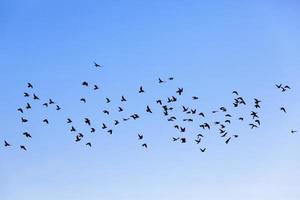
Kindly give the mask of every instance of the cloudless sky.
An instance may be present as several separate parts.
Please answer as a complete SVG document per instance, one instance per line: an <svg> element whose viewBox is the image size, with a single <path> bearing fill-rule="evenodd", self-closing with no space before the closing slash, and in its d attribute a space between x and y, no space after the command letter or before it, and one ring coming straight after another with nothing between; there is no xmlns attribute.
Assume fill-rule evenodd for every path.
<svg viewBox="0 0 300 200"><path fill-rule="evenodd" d="M0 200L44 200L61 199L66 200L97 199L116 200L161 199L254 200L298 200L300 196L299 184L300 178L300 133L290 134L291 129L299 130L300 45L300 5L298 1L138 1L74 1L2 0L0 4L0 81L1 89L0 112L0 143L7 139L13 146L9 148L0 147ZM235 118L244 116L246 121L242 123L234 119L230 129L231 133L241 136L226 145L218 135L218 130L202 131L197 124L182 123L188 130L185 136L189 139L187 144L173 143L171 137L181 136L161 114L161 110L155 103L156 99L174 95L178 87L184 87L184 94L174 106L176 112L182 119L181 108L183 104L208 114L202 122L212 122L222 119L220 114L213 116L210 112L224 105ZM110 135L100 129L102 122L112 125L112 121L136 112L141 115L141 119L114 127L114 133ZM250 112L253 108L253 98L260 98L262 107L259 111L262 126L255 130L249 129ZM74 124L85 136L81 143L74 143L74 134L69 132L70 126L65 123L68 117L73 118ZM247 100L247 108L233 109L233 90L237 90ZM40 105L51 97L63 108L59 112L53 107L46 109ZM82 121L88 116L98 131L92 135ZM274 87L276 83L289 84L293 89L283 94ZM81 87L82 80L101 86L99 91ZM41 99L40 103L23 97L23 92L36 93ZM193 143L194 138L199 132L207 135L200 146ZM15 110L20 107L24 107L28 101L34 107L22 115ZM145 150L136 136L142 132L149 147ZM176 78L162 85L158 85L158 77L165 79L172 77ZM151 115L145 112L146 105L150 105L155 113ZM120 115L116 109L121 105L126 109L124 115ZM28 124L21 124L20 119L23 115L30 120ZM27 139L21 134L27 130L34 138ZM108 118L101 112L105 109L111 110L111 114ZM143 84L146 94L138 94L138 89ZM27 81L35 85L32 91L27 88ZM26 145L28 152L21 151L18 145ZM128 103L119 102L122 95L127 97ZM93 61L104 66L100 69L95 69ZM287 108L288 114L280 112L281 105ZM41 121L47 117L50 123L47 127ZM79 102L82 96L88 100L85 105ZM92 142L92 149L83 145L88 141ZM190 100L193 95L200 96L198 101ZM113 101L109 104L104 103L106 96ZM201 153L200 148L207 148L206 153Z"/></svg>

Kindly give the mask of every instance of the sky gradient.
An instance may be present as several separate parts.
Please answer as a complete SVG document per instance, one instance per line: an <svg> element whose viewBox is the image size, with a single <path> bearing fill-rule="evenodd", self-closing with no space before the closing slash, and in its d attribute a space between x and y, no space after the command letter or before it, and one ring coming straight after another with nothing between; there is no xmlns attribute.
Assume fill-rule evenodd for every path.
<svg viewBox="0 0 300 200"><path fill-rule="evenodd" d="M299 112L300 92L300 37L300 4L296 1L208 1L114 1L33 1L5 0L0 2L0 68L1 99L0 104L0 142L6 140L13 144L11 148L0 147L0 190L1 200L44 200L61 199L66 200L97 199L114 200L124 199L133 200L197 199L218 200L283 200L298 200L300 196L299 186L300 176L300 134L290 134L291 129L300 129ZM155 103L156 99L172 95L178 87L184 87L184 95L177 104L178 110L182 104L194 106L206 113L223 106L228 107L234 116L247 116L252 108L232 110L233 90L237 90L250 104L254 97L262 100L261 120L263 125L258 130L250 130L246 122L232 124L232 131L241 136L227 146L218 136L216 130L212 130L203 144L208 150L202 154L198 146L190 142L186 144L172 143L171 138L179 133L165 121ZM142 119L119 127L111 136L104 132L88 134L85 139L92 142L92 148L76 143L66 124L66 118L71 117L82 132L89 132L81 121L85 117L90 117L100 126L106 119L102 112L103 109L115 110L120 103L121 94L128 98L127 111L142 113ZM29 91L26 87L27 82L34 84L34 92L44 100L52 97L64 109L60 112L36 106L25 115L32 123L25 125L20 124L20 115L16 109L27 104L22 92ZM96 92L80 87L84 80L100 85L100 90ZM292 90L284 94L274 88L277 82L291 85ZM146 151L137 139L137 133L143 133L149 147ZM176 80L158 86L158 76L165 79L172 76ZM153 107L154 115L143 114L146 104ZM191 131L186 136L198 133L200 129L187 124ZM34 137L27 141L21 134L28 130ZM50 126L44 126L40 121L46 117L50 119ZM140 85L144 86L146 93L140 96L137 92ZM17 147L21 144L27 145L29 151L23 152ZM104 66L100 70L93 67L93 60ZM284 105L289 112L285 115L278 109ZM84 96L89 101L84 105L78 101ZM113 100L110 105L105 104L105 96ZM195 102L190 99L194 95L199 96L199 101ZM212 123L215 119L211 114L206 120ZM110 118L117 118L118 113L114 112Z"/></svg>

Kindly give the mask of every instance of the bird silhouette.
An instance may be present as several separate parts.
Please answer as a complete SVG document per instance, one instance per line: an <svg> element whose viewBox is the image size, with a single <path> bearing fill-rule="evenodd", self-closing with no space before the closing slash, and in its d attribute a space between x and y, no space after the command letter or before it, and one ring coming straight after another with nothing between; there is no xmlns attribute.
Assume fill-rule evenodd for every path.
<svg viewBox="0 0 300 200"><path fill-rule="evenodd" d="M30 95L28 93L24 92L24 97L30 97Z"/></svg>
<svg viewBox="0 0 300 200"><path fill-rule="evenodd" d="M49 104L52 105L50 104L55 104L55 102L51 99L49 99Z"/></svg>
<svg viewBox="0 0 300 200"><path fill-rule="evenodd" d="M175 92L178 93L180 95L182 95L183 91L183 88L177 88L179 89Z"/></svg>
<svg viewBox="0 0 300 200"><path fill-rule="evenodd" d="M95 133L96 129L95 128L91 128L91 132L90 130L91 133Z"/></svg>
<svg viewBox="0 0 300 200"><path fill-rule="evenodd" d="M9 144L5 139L4 142L4 146L7 147L11 146L11 144Z"/></svg>
<svg viewBox="0 0 300 200"><path fill-rule="evenodd" d="M48 119L44 119L43 122L47 124L49 124L49 123Z"/></svg>
<svg viewBox="0 0 300 200"><path fill-rule="evenodd" d="M204 149L200 148L200 151L204 153L206 150L206 148L202 148Z"/></svg>
<svg viewBox="0 0 300 200"><path fill-rule="evenodd" d="M106 103L110 103L112 101L108 98L106 98Z"/></svg>
<svg viewBox="0 0 300 200"><path fill-rule="evenodd" d="M39 97L34 94L33 95L33 99L36 100L40 100Z"/></svg>
<svg viewBox="0 0 300 200"><path fill-rule="evenodd" d="M151 113L152 113L152 112L149 106L147 104L146 112Z"/></svg>
<svg viewBox="0 0 300 200"><path fill-rule="evenodd" d="M94 66L98 68L103 67L101 65L96 63L97 62L94 62Z"/></svg>
<svg viewBox="0 0 300 200"><path fill-rule="evenodd" d="M143 135L142 134L138 134L138 139L141 140L143 139Z"/></svg>
<svg viewBox="0 0 300 200"><path fill-rule="evenodd" d="M90 119L88 118L83 119L86 120L84 122L88 125L90 126L91 124Z"/></svg>
<svg viewBox="0 0 300 200"><path fill-rule="evenodd" d="M224 142L227 144L228 144L231 139L231 137L230 137Z"/></svg>
<svg viewBox="0 0 300 200"><path fill-rule="evenodd" d="M21 119L22 123L24 123L28 122L28 120L22 117Z"/></svg>
<svg viewBox="0 0 300 200"><path fill-rule="evenodd" d="M287 113L286 109L283 107L282 107L279 109L285 113Z"/></svg>
<svg viewBox="0 0 300 200"><path fill-rule="evenodd" d="M18 109L16 110L20 112L23 113L23 109L22 108L20 108Z"/></svg>
<svg viewBox="0 0 300 200"><path fill-rule="evenodd" d="M86 103L86 99L85 98L81 98L80 101L83 101L81 102Z"/></svg>
<svg viewBox="0 0 300 200"><path fill-rule="evenodd" d="M31 83L27 83L27 87L29 88L33 88L33 85Z"/></svg>
<svg viewBox="0 0 300 200"><path fill-rule="evenodd" d="M88 82L84 81L82 84L82 86L88 87L89 83L88 85Z"/></svg>
<svg viewBox="0 0 300 200"><path fill-rule="evenodd" d="M25 151L27 151L26 147L24 145L20 145L20 148Z"/></svg>
<svg viewBox="0 0 300 200"><path fill-rule="evenodd" d="M144 93L145 92L142 86L140 86L139 91L139 93Z"/></svg>
<svg viewBox="0 0 300 200"><path fill-rule="evenodd" d="M117 108L119 109L118 112L122 112L123 110L123 108L119 107Z"/></svg>
<svg viewBox="0 0 300 200"><path fill-rule="evenodd" d="M27 102L26 109L31 109L31 105L28 103Z"/></svg>
<svg viewBox="0 0 300 200"><path fill-rule="evenodd" d="M69 117L67 120L67 123L72 123L72 121Z"/></svg>
<svg viewBox="0 0 300 200"><path fill-rule="evenodd" d="M148 148L147 144L145 143L141 145L143 146L141 147Z"/></svg>
<svg viewBox="0 0 300 200"><path fill-rule="evenodd" d="M87 144L86 142L86 146L92 147L90 146L92 146L90 142L88 142Z"/></svg>
<svg viewBox="0 0 300 200"><path fill-rule="evenodd" d="M24 132L23 135L27 138L32 138L32 137L28 132Z"/></svg>
<svg viewBox="0 0 300 200"><path fill-rule="evenodd" d="M127 101L125 97L123 95L121 98L121 102L123 102Z"/></svg>
<svg viewBox="0 0 300 200"><path fill-rule="evenodd" d="M94 85L94 90L98 90L100 88L96 85Z"/></svg>

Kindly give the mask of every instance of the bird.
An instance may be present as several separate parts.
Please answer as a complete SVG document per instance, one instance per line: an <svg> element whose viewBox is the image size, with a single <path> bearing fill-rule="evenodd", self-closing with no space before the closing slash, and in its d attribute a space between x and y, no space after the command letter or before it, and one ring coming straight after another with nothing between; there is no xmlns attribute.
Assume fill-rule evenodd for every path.
<svg viewBox="0 0 300 200"><path fill-rule="evenodd" d="M172 137L172 138L174 142L180 139L179 137L177 138Z"/></svg>
<svg viewBox="0 0 300 200"><path fill-rule="evenodd" d="M111 135L113 131L112 130L111 128L110 130L106 131Z"/></svg>
<svg viewBox="0 0 300 200"><path fill-rule="evenodd" d="M106 124L102 123L102 129L106 129L107 128Z"/></svg>
<svg viewBox="0 0 300 200"><path fill-rule="evenodd" d="M259 118L259 115L258 117L257 112L251 111L251 116L254 118L252 119L256 118Z"/></svg>
<svg viewBox="0 0 300 200"><path fill-rule="evenodd" d="M88 125L90 126L91 124L90 119L88 118L83 119L86 120L84 122Z"/></svg>
<svg viewBox="0 0 300 200"><path fill-rule="evenodd" d="M282 107L279 109L285 113L287 113L286 109L283 107Z"/></svg>
<svg viewBox="0 0 300 200"><path fill-rule="evenodd" d="M197 139L195 141L198 145L201 141L201 138Z"/></svg>
<svg viewBox="0 0 300 200"><path fill-rule="evenodd" d="M202 112L198 114L201 115L199 116L205 117L204 113Z"/></svg>
<svg viewBox="0 0 300 200"><path fill-rule="evenodd" d="M110 103L112 101L108 98L106 98L106 103Z"/></svg>
<svg viewBox="0 0 300 200"><path fill-rule="evenodd" d="M182 106L183 110L183 112L187 112L189 108L184 106Z"/></svg>
<svg viewBox="0 0 300 200"><path fill-rule="evenodd" d="M44 119L43 122L47 124L49 124L49 123L48 119Z"/></svg>
<svg viewBox="0 0 300 200"><path fill-rule="evenodd" d="M157 100L156 103L162 105L162 100Z"/></svg>
<svg viewBox="0 0 300 200"><path fill-rule="evenodd" d="M117 121L116 119L114 125L118 125L119 123L118 119Z"/></svg>
<svg viewBox="0 0 300 200"><path fill-rule="evenodd" d="M172 77L170 77L169 80L174 80L174 78Z"/></svg>
<svg viewBox="0 0 300 200"><path fill-rule="evenodd" d="M70 130L72 132L76 132L76 130L74 126L72 126Z"/></svg>
<svg viewBox="0 0 300 200"><path fill-rule="evenodd" d="M33 99L36 100L40 100L39 97L34 94L33 95Z"/></svg>
<svg viewBox="0 0 300 200"><path fill-rule="evenodd" d="M72 121L69 117L67 120L67 123L72 123Z"/></svg>
<svg viewBox="0 0 300 200"><path fill-rule="evenodd" d="M163 81L160 77L159 79L159 83L162 84L160 83L165 83L165 81Z"/></svg>
<svg viewBox="0 0 300 200"><path fill-rule="evenodd" d="M123 110L123 108L119 107L117 108L119 109L118 112L122 112Z"/></svg>
<svg viewBox="0 0 300 200"><path fill-rule="evenodd" d="M152 113L152 112L149 106L147 104L146 112L151 113Z"/></svg>
<svg viewBox="0 0 300 200"><path fill-rule="evenodd" d="M28 93L24 92L24 97L29 97L30 95Z"/></svg>
<svg viewBox="0 0 300 200"><path fill-rule="evenodd" d="M100 88L96 85L94 85L94 90L98 90Z"/></svg>
<svg viewBox="0 0 300 200"><path fill-rule="evenodd" d="M28 132L24 132L23 135L27 138L32 138L32 137Z"/></svg>
<svg viewBox="0 0 300 200"><path fill-rule="evenodd" d="M129 117L131 117L135 120L139 118L139 115L135 114L134 114Z"/></svg>
<svg viewBox="0 0 300 200"><path fill-rule="evenodd" d="M61 110L61 107L58 105L56 105L56 109L57 111Z"/></svg>
<svg viewBox="0 0 300 200"><path fill-rule="evenodd" d="M88 82L84 81L83 83L82 81L82 86L88 87L89 83L88 85Z"/></svg>
<svg viewBox="0 0 300 200"><path fill-rule="evenodd" d="M180 132L185 132L186 130L186 128L184 127L180 127Z"/></svg>
<svg viewBox="0 0 300 200"><path fill-rule="evenodd" d="M27 151L26 147L24 145L20 145L20 148L25 151Z"/></svg>
<svg viewBox="0 0 300 200"><path fill-rule="evenodd" d="M245 119L242 117L240 117L239 120L242 121Z"/></svg>
<svg viewBox="0 0 300 200"><path fill-rule="evenodd" d="M186 138L181 138L180 141L181 139L181 143L186 143Z"/></svg>
<svg viewBox="0 0 300 200"><path fill-rule="evenodd" d="M259 127L258 126L252 123L248 125L251 126L251 129L255 128Z"/></svg>
<svg viewBox="0 0 300 200"><path fill-rule="evenodd" d="M18 109L16 110L20 112L23 113L23 109L22 108L20 108Z"/></svg>
<svg viewBox="0 0 300 200"><path fill-rule="evenodd" d="M239 95L237 91L233 91L232 94L236 94L238 96Z"/></svg>
<svg viewBox="0 0 300 200"><path fill-rule="evenodd" d="M48 103L44 103L43 106L48 107Z"/></svg>
<svg viewBox="0 0 300 200"><path fill-rule="evenodd" d="M109 111L108 110L104 110L103 113L109 115Z"/></svg>
<svg viewBox="0 0 300 200"><path fill-rule="evenodd" d="M22 123L24 123L28 122L28 120L22 117L21 119Z"/></svg>
<svg viewBox="0 0 300 200"><path fill-rule="evenodd" d="M206 150L206 148L202 148L204 149L200 148L200 151L204 153Z"/></svg>
<svg viewBox="0 0 300 200"><path fill-rule="evenodd" d="M121 102L123 102L127 101L125 97L123 95L121 98Z"/></svg>
<svg viewBox="0 0 300 200"><path fill-rule="evenodd" d="M33 88L33 85L31 83L27 83L27 87L29 88Z"/></svg>
<svg viewBox="0 0 300 200"><path fill-rule="evenodd" d="M77 134L75 142L77 142L81 141L81 137L78 135Z"/></svg>
<svg viewBox="0 0 300 200"><path fill-rule="evenodd" d="M4 146L7 147L11 146L11 144L9 144L5 139L4 142Z"/></svg>
<svg viewBox="0 0 300 200"><path fill-rule="evenodd" d="M95 62L94 61L94 66L98 68L102 67L103 66L99 64Z"/></svg>
<svg viewBox="0 0 300 200"><path fill-rule="evenodd" d="M299 131L295 130L291 130L292 135L293 134Z"/></svg>
<svg viewBox="0 0 300 200"><path fill-rule="evenodd" d="M55 102L51 99L49 99L49 104L52 105L50 104L55 104Z"/></svg>
<svg viewBox="0 0 300 200"><path fill-rule="evenodd" d="M260 120L257 119L257 120L254 121L259 125L261 125Z"/></svg>
<svg viewBox="0 0 300 200"><path fill-rule="evenodd" d="M95 128L91 128L91 131L89 132L94 133L96 131Z"/></svg>
<svg viewBox="0 0 300 200"><path fill-rule="evenodd" d="M177 88L179 89L175 92L178 93L180 95L182 95L183 91L183 88Z"/></svg>
<svg viewBox="0 0 300 200"><path fill-rule="evenodd" d="M86 146L92 147L90 146L92 146L90 142L88 142L87 144L86 142Z"/></svg>
<svg viewBox="0 0 300 200"><path fill-rule="evenodd" d="M86 103L86 99L85 98L81 98L80 101L83 101L81 102Z"/></svg>
<svg viewBox="0 0 300 200"><path fill-rule="evenodd" d="M200 98L196 96L193 96L192 99L194 100L198 100Z"/></svg>
<svg viewBox="0 0 300 200"><path fill-rule="evenodd" d="M138 135L138 140L142 140L143 139L143 135L139 134Z"/></svg>
<svg viewBox="0 0 300 200"><path fill-rule="evenodd" d="M278 89L280 89L282 86L282 84L275 84Z"/></svg>
<svg viewBox="0 0 300 200"><path fill-rule="evenodd" d="M228 144L231 139L231 137L230 137L224 142L227 144Z"/></svg>
<svg viewBox="0 0 300 200"><path fill-rule="evenodd" d="M140 86L139 91L139 93L144 93L145 92L142 86Z"/></svg>
<svg viewBox="0 0 300 200"><path fill-rule="evenodd" d="M142 147L148 148L148 147L146 143L142 144Z"/></svg>
<svg viewBox="0 0 300 200"><path fill-rule="evenodd" d="M27 102L26 109L31 109L31 105L28 103Z"/></svg>

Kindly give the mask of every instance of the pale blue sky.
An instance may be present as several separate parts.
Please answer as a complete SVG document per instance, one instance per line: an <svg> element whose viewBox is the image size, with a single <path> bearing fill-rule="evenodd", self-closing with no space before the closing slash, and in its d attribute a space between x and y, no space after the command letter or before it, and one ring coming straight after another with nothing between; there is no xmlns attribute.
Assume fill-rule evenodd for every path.
<svg viewBox="0 0 300 200"><path fill-rule="evenodd" d="M7 140L14 145L10 148L0 147L0 194L2 200L44 200L61 199L66 200L97 199L116 200L122 199L135 200L139 199L152 200L178 199L237 200L298 200L300 196L298 187L300 179L300 135L290 135L290 129L299 129L300 45L299 1L210 1L206 3L199 1L47 1L33 1L5 0L0 2L0 83L1 87L0 116L0 142ZM185 87L185 92L177 107L183 103L195 107L207 113L222 106L228 107L234 116L247 116L252 108L232 110L232 91L237 90L251 103L254 96L262 100L261 128L252 132L245 123L233 123L231 131L241 136L227 146L218 136L216 130L209 132L202 147L207 147L207 152L201 153L198 146L190 142L184 145L172 143L170 138L179 133L158 114L159 109L154 102L157 98L173 94L177 87ZM105 119L101 111L105 109L113 110L118 106L121 95L128 97L127 112L140 112L143 119L121 126L109 137L104 131L91 135L82 123L83 117L90 117L100 125ZM64 109L60 112L36 106L24 115L31 120L29 125L20 125L20 115L15 109L27 103L22 96L28 82L33 82L36 93L43 99L54 98ZM80 130L86 132L85 141L92 141L93 148L88 148L81 144L75 144L74 139L65 123L66 117L72 117ZM84 80L101 85L98 92L83 89L80 85ZM280 82L291 85L292 90L283 95L273 85ZM147 150L142 149L136 135L143 132L149 146ZM174 81L161 86L156 83L158 77L166 78L170 76L176 77ZM191 139L200 130L187 124L190 131L186 136ZM147 104L151 105L155 113L151 116L143 112ZM46 116L51 120L47 128L39 122ZM21 134L28 130L34 137L27 141ZM137 95L139 85L144 85L146 91L145 95ZM98 70L93 67L93 60L103 65L103 69ZM27 145L29 151L23 152L17 147L21 144ZM83 95L89 102L85 106L78 101ZM286 115L279 111L280 106L286 106L288 111ZM105 105L105 97L111 97L111 105ZM199 102L190 101L193 95L199 96ZM211 114L206 121L215 121ZM111 119L117 118L118 114L113 112Z"/></svg>

